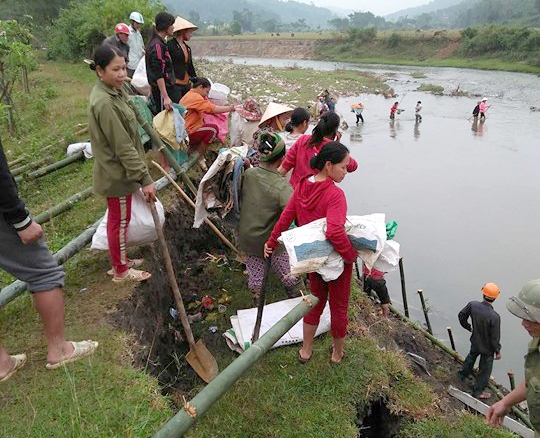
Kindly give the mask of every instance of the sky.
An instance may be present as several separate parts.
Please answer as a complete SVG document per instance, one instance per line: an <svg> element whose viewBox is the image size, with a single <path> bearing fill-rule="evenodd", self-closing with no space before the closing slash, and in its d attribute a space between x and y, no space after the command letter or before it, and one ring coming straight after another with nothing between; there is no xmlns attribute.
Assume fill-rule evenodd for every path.
<svg viewBox="0 0 540 438"><path fill-rule="evenodd" d="M384 16L384 15L404 9L427 4L431 1L429 0L350 0L296 0L301 2L310 4L312 3L316 6L325 7L332 10L333 7L358 11L365 12L369 11L376 15Z"/></svg>

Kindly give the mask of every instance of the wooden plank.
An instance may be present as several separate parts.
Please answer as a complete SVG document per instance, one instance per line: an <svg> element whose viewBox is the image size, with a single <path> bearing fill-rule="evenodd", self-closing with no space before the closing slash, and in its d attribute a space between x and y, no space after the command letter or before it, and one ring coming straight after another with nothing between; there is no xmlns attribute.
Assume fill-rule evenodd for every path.
<svg viewBox="0 0 540 438"><path fill-rule="evenodd" d="M471 408L484 415L488 411L489 407L488 405L466 393L450 385L448 389L449 394L456 398ZM513 419L507 416L504 417L503 426L524 438L534 438L535 432Z"/></svg>

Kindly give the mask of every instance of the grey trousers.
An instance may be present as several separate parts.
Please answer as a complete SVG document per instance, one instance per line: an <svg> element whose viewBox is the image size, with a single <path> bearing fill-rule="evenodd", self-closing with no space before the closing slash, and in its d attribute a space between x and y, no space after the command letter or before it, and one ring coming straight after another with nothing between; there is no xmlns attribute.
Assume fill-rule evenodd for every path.
<svg viewBox="0 0 540 438"><path fill-rule="evenodd" d="M65 274L63 268L56 262L43 239L28 245L23 244L14 228L0 215L0 268L6 271L21 280L27 283L30 292L37 292L48 291L58 287L63 287Z"/></svg>

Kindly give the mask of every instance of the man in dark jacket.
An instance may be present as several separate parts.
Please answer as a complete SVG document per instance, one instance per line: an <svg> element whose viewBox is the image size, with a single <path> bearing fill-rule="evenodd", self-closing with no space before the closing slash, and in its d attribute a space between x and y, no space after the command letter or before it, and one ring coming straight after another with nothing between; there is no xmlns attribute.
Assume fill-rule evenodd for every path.
<svg viewBox="0 0 540 438"><path fill-rule="evenodd" d="M58 369L64 364L86 357L93 353L99 343L92 341L70 342L64 339L64 302L62 289L64 282L64 272L52 256L43 240L43 234L41 226L33 220L18 194L17 187L9 170L0 139L0 267L17 278L25 282L34 299L34 304L42 320L48 346L48 351L46 369ZM6 381L26 363L26 354L11 355L0 345L0 382Z"/></svg>
<svg viewBox="0 0 540 438"><path fill-rule="evenodd" d="M492 304L500 293L498 286L493 283L487 283L482 287L483 298L483 302L473 301L469 302L458 314L459 321L462 327L472 332L471 339L471 349L464 362L462 370L458 373L462 381L471 374L478 355L480 357L479 370L473 390L473 396L482 399L490 398L491 394L484 390L487 388L492 369L494 357L497 361L501 358L500 349L501 351L500 339L500 317L497 312L493 309ZM472 327L468 320L470 317L472 321Z"/></svg>

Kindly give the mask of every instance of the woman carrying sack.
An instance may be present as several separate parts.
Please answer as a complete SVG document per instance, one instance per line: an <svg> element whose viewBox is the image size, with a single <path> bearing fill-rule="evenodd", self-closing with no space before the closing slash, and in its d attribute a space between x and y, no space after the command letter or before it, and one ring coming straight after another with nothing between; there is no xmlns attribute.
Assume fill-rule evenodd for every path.
<svg viewBox="0 0 540 438"><path fill-rule="evenodd" d="M353 247L345 231L347 204L344 192L335 184L341 182L345 177L351 160L348 149L341 143L334 141L324 145L318 154L312 158L310 164L316 174L304 177L298 184L265 245L264 252L265 257L270 257L278 245L278 237L296 220L299 226L305 225L317 219L326 218L326 237L345 262L342 274L335 280L325 282L319 273L308 274L312 294L319 298L318 304L304 317L303 330L303 345L298 354L299 361L304 363L311 359L314 338L319 322L327 301L329 301L331 317L331 329L333 340L330 362L337 364L341 362L345 354L344 347L347 325L347 314L353 263L357 258L357 252Z"/></svg>
<svg viewBox="0 0 540 438"><path fill-rule="evenodd" d="M136 117L128 102L128 97L122 86L127 77L126 60L117 48L109 45L102 45L96 49L91 69L96 71L98 79L90 94L88 111L89 121L89 130L95 162L93 172L93 187L96 194L106 197L108 206L107 237L112 266L113 282L130 281L144 281L151 277L150 273L135 269L144 261L128 259L126 249L127 241L126 237L131 215L131 197L137 190L141 190L147 202L156 199L156 190L146 164L144 150L137 129Z"/></svg>

